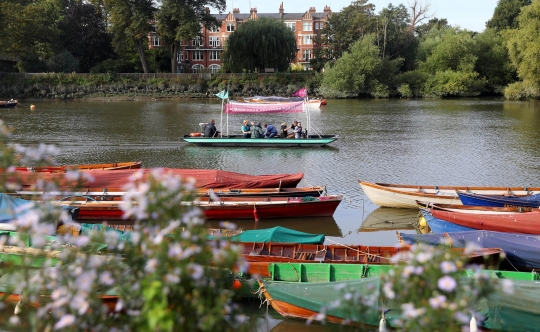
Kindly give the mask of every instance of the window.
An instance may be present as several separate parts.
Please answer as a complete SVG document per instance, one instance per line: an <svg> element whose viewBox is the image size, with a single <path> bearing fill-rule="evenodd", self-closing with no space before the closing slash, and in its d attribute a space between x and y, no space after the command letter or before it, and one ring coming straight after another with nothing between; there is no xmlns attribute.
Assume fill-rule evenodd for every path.
<svg viewBox="0 0 540 332"><path fill-rule="evenodd" d="M158 36L154 36L150 37L152 38L152 46L160 46L160 41Z"/></svg>
<svg viewBox="0 0 540 332"><path fill-rule="evenodd" d="M312 57L312 50L310 49L305 49L307 50L303 50L303 58L305 62L309 61Z"/></svg>
<svg viewBox="0 0 540 332"><path fill-rule="evenodd" d="M319 22L315 22L314 24L314 28L315 30L319 30L320 28L320 23Z"/></svg>
<svg viewBox="0 0 540 332"><path fill-rule="evenodd" d="M204 70L204 66L199 64L196 64L192 66L192 72L195 73L202 72L200 71Z"/></svg>
<svg viewBox="0 0 540 332"><path fill-rule="evenodd" d="M303 22L303 31L312 31L312 26L313 26L312 22Z"/></svg>
<svg viewBox="0 0 540 332"><path fill-rule="evenodd" d="M179 46L184 46L184 41L180 40L182 41L179 41Z"/></svg>
<svg viewBox="0 0 540 332"><path fill-rule="evenodd" d="M235 29L235 25L232 23L228 23L226 27L226 30L229 32L233 32Z"/></svg>
<svg viewBox="0 0 540 332"><path fill-rule="evenodd" d="M304 45L308 45L312 44L312 35L305 35L303 36L302 37L302 44Z"/></svg>
<svg viewBox="0 0 540 332"><path fill-rule="evenodd" d="M285 25L294 32L296 27L296 22L285 22Z"/></svg>
<svg viewBox="0 0 540 332"><path fill-rule="evenodd" d="M212 65L210 65L209 68L210 73L216 73L221 69L220 65L214 64Z"/></svg>
<svg viewBox="0 0 540 332"><path fill-rule="evenodd" d="M211 26L209 30L211 32L220 32L220 26Z"/></svg>
<svg viewBox="0 0 540 332"><path fill-rule="evenodd" d="M220 51L210 51L210 60L220 60Z"/></svg>
<svg viewBox="0 0 540 332"><path fill-rule="evenodd" d="M183 62L185 58L184 57L184 53L177 53L177 61L178 63Z"/></svg>
<svg viewBox="0 0 540 332"><path fill-rule="evenodd" d="M192 54L192 60L196 61L199 60L203 60L203 51L193 51Z"/></svg>
<svg viewBox="0 0 540 332"><path fill-rule="evenodd" d="M219 36L212 36L208 39L210 40L210 46L216 48L214 47L219 47L220 45L220 43Z"/></svg>
<svg viewBox="0 0 540 332"><path fill-rule="evenodd" d="M192 40L192 45L196 47L200 47L202 43L201 40L201 38L199 37L197 37Z"/></svg>

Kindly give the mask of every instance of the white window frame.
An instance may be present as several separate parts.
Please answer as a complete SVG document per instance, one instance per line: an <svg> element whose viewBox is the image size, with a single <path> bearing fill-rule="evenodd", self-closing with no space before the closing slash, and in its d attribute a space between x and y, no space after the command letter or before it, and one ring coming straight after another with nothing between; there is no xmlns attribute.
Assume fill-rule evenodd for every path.
<svg viewBox="0 0 540 332"><path fill-rule="evenodd" d="M303 31L313 31L313 22L309 21L310 22L303 22L302 25Z"/></svg>
<svg viewBox="0 0 540 332"><path fill-rule="evenodd" d="M197 73L203 70L204 70L204 66L201 64L194 64L192 67L192 71L193 73Z"/></svg>
<svg viewBox="0 0 540 332"><path fill-rule="evenodd" d="M198 36L199 37L195 37L192 41L192 45L195 47L201 47L202 45L202 39Z"/></svg>
<svg viewBox="0 0 540 332"><path fill-rule="evenodd" d="M210 72L210 73L214 74L212 73L217 73L221 68L221 66L217 64L213 64L208 67Z"/></svg>
<svg viewBox="0 0 540 332"><path fill-rule="evenodd" d="M220 28L222 27L219 26L211 26L209 29L209 31L213 33L218 32L220 32Z"/></svg>
<svg viewBox="0 0 540 332"><path fill-rule="evenodd" d="M209 51L209 59L215 61L220 60L221 52L222 51L216 50L213 50Z"/></svg>
<svg viewBox="0 0 540 332"><path fill-rule="evenodd" d="M180 63L184 61L184 54L183 52L179 52L178 54L177 52L177 62Z"/></svg>
<svg viewBox="0 0 540 332"><path fill-rule="evenodd" d="M285 25L294 32L296 31L296 22L285 22Z"/></svg>
<svg viewBox="0 0 540 332"><path fill-rule="evenodd" d="M152 46L161 46L160 43L159 36L154 36L150 37L152 38Z"/></svg>
<svg viewBox="0 0 540 332"><path fill-rule="evenodd" d="M305 49L303 50L302 59L306 62L308 62L311 58L312 60L313 53L311 49Z"/></svg>
<svg viewBox="0 0 540 332"><path fill-rule="evenodd" d="M227 23L226 27L226 31L229 32L234 32L235 30L235 24L233 23Z"/></svg>
<svg viewBox="0 0 540 332"><path fill-rule="evenodd" d="M192 60L195 61L200 61L204 60L204 55L203 51L192 51Z"/></svg>
<svg viewBox="0 0 540 332"><path fill-rule="evenodd" d="M302 45L312 45L313 43L313 36L311 35L302 35Z"/></svg>
<svg viewBox="0 0 540 332"><path fill-rule="evenodd" d="M219 36L210 36L209 38L209 42L211 47L215 48L220 46L220 40Z"/></svg>

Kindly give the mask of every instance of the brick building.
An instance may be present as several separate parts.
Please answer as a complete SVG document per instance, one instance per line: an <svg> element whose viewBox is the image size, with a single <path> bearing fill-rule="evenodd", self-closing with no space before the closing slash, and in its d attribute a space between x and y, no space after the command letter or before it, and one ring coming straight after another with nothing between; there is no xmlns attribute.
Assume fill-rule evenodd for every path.
<svg viewBox="0 0 540 332"><path fill-rule="evenodd" d="M322 12L317 12L314 6L304 13L286 13L281 2L278 13L258 13L256 8L252 8L249 13L241 13L237 7L227 14L212 14L221 23L221 27L210 29L202 28L201 37L188 41L181 42L179 52L177 56L179 72L199 72L205 70L216 72L220 70L222 62L221 57L226 40L243 22L261 17L268 17L282 20L295 34L298 50L295 63L300 63L309 69L309 60L313 58L313 49L317 46L313 44L314 36L319 35L328 17L332 13L330 7L326 6ZM156 32L149 32L149 48L153 48L163 46Z"/></svg>

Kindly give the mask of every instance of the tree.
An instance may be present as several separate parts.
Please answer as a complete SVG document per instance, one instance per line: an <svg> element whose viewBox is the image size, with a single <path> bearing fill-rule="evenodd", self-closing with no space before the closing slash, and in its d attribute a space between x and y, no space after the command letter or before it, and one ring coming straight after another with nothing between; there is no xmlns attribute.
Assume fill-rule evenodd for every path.
<svg viewBox="0 0 540 332"><path fill-rule="evenodd" d="M66 50L79 60L79 68L81 72L87 72L97 64L105 60L114 56L112 45L112 39L110 35L106 30L105 22L101 8L90 4L85 4L80 1L76 1L65 8L64 15L62 19L58 22L58 27L62 33L61 39Z"/></svg>
<svg viewBox="0 0 540 332"><path fill-rule="evenodd" d="M486 23L486 27L494 29L498 31L509 29L514 29L518 27L518 23L516 19L518 16L523 6L527 6L531 4L531 0L499 0L496 7L494 11L493 17Z"/></svg>
<svg viewBox="0 0 540 332"><path fill-rule="evenodd" d="M323 67L326 62L331 62L341 57L344 52L348 51L351 45L367 34L375 31L376 22L374 13L375 7L366 0L359 0L354 1L340 12L332 14L321 31L321 35L314 39L314 43L320 47L315 49L313 64L316 70Z"/></svg>
<svg viewBox="0 0 540 332"><path fill-rule="evenodd" d="M215 8L221 11L225 10L226 4L226 0L195 0L191 1L171 0L162 0L162 4L160 10L156 13L157 27L157 33L163 41L165 45L169 47L171 62L171 72L176 73L178 64L176 58L179 48L180 41L189 41L200 36L202 25L206 26L217 25L217 21L210 13L209 7Z"/></svg>
<svg viewBox="0 0 540 332"><path fill-rule="evenodd" d="M435 29L440 30L445 28L449 28L450 26L447 20L448 19L444 19L432 18L426 23L416 27L415 30L416 33L419 38L423 38L433 29Z"/></svg>
<svg viewBox="0 0 540 332"><path fill-rule="evenodd" d="M232 72L240 72L244 70L255 71L259 71L265 68L275 68L279 71L286 71L289 67L291 62L295 59L297 51L296 44L296 40L292 31L288 28L279 20L268 18L262 18L255 20L251 20L239 26L236 32L228 38L223 58L224 64L229 67Z"/></svg>
<svg viewBox="0 0 540 332"><path fill-rule="evenodd" d="M509 86L511 91L521 90L524 92L521 96L517 91L512 93L513 98L528 97L537 97L539 93L540 79L540 59L537 57L540 52L540 42L538 39L538 31L540 31L540 0L534 0L531 5L523 7L517 19L519 23L519 28L508 30L505 34L507 41L507 45L511 62L517 69L518 76L524 82L517 82L515 86ZM508 96L508 90L504 93Z"/></svg>
<svg viewBox="0 0 540 332"><path fill-rule="evenodd" d="M392 77L397 74L401 59L390 61L381 59L379 49L375 44L376 38L374 34L369 34L358 41L351 46L350 51L344 53L342 57L335 61L333 65L329 63L325 66L326 71L322 79L320 90L324 96L341 98L356 97L362 94L369 94L388 97L389 91L389 87L384 77Z"/></svg>
<svg viewBox="0 0 540 332"><path fill-rule="evenodd" d="M140 60L144 73L149 73L150 71L146 60L145 51L148 47L148 33L152 30L151 22L156 9L153 4L153 0L134 0L130 1L118 0L101 0L103 4L108 11L110 28L113 37L112 41L114 49L119 53L125 52L128 46L134 46ZM100 0L92 1L100 3Z"/></svg>

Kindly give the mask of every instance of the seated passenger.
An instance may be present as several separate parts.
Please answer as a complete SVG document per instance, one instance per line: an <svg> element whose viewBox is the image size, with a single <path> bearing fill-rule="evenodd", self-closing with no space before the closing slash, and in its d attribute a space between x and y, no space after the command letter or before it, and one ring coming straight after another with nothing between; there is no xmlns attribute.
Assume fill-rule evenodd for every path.
<svg viewBox="0 0 540 332"><path fill-rule="evenodd" d="M260 124L261 123L257 123L251 122L251 138L260 138L264 137L264 132Z"/></svg>
<svg viewBox="0 0 540 332"><path fill-rule="evenodd" d="M285 122L281 124L281 128L279 132L279 137L282 138L286 138L288 135L288 128L286 123Z"/></svg>
<svg viewBox="0 0 540 332"><path fill-rule="evenodd" d="M275 137L278 133L277 129L272 125L270 124L266 124L266 123L262 126L265 128L264 137L267 138L271 138Z"/></svg>
<svg viewBox="0 0 540 332"><path fill-rule="evenodd" d="M243 134L243 138L250 138L251 136L251 125L248 120L244 120L243 123L243 127L242 125L241 130Z"/></svg>
<svg viewBox="0 0 540 332"><path fill-rule="evenodd" d="M214 119L211 119L209 123L207 123L204 127L204 137L219 137L220 132L216 129Z"/></svg>
<svg viewBox="0 0 540 332"><path fill-rule="evenodd" d="M299 139L302 138L302 129L301 122L298 122L296 128L294 129L295 139Z"/></svg>

